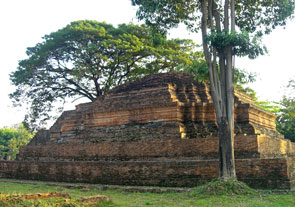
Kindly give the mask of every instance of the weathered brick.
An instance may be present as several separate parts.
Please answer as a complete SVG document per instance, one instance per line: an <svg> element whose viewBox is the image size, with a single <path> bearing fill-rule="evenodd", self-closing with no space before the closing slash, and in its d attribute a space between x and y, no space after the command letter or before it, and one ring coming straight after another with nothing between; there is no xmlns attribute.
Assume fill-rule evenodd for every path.
<svg viewBox="0 0 295 207"><path fill-rule="evenodd" d="M28 146L22 147L16 161L0 161L0 177L24 179L112 184L178 186L195 186L218 177L218 131L214 109L209 87L205 84L196 82L191 75L183 73L167 73L147 76L140 80L120 86L111 90L108 94L91 103L77 105L76 110L64 112L52 127L46 131L39 132ZM237 178L256 188L294 188L295 180L295 159L290 157L295 155L295 144L282 138L282 135L275 131L275 116L258 107L250 98L236 90L235 95L235 149Z"/></svg>

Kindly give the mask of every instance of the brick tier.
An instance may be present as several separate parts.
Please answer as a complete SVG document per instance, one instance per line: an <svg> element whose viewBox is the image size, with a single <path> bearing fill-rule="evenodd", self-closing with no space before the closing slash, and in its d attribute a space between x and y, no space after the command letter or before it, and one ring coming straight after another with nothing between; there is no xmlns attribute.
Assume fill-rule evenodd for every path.
<svg viewBox="0 0 295 207"><path fill-rule="evenodd" d="M196 186L212 179L218 177L218 129L213 104L208 85L195 81L194 77L185 73L166 73L147 76L137 81L123 85L113 89L105 96L98 98L95 102L77 105L76 110L64 112L49 130L42 130L38 132L29 145L22 147L16 161L0 161L0 177L9 178L56 181L130 185L189 186ZM255 105L254 101L239 91L235 91L235 144L236 170L238 179L244 181L254 188L269 188L294 189L295 163L295 145L276 131L275 116Z"/></svg>

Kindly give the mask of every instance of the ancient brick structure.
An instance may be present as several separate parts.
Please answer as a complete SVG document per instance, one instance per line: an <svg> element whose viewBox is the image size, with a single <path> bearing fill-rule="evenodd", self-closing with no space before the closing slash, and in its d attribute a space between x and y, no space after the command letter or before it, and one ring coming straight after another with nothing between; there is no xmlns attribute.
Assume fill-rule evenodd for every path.
<svg viewBox="0 0 295 207"><path fill-rule="evenodd" d="M182 73L167 73L147 76L140 80L114 88L110 93L92 103L81 104L77 106L75 111L66 111L50 129L38 132L28 146L22 147L16 161L0 161L0 177L73 182L82 182L112 184L173 186L195 186L218 176L218 141L216 120L213 105L208 86L197 82L191 75ZM259 188L271 188L290 189L294 188L295 168L295 145L275 131L275 116L261 109L248 97L236 90L235 95L235 148L236 168L238 179L246 182L251 186Z"/></svg>

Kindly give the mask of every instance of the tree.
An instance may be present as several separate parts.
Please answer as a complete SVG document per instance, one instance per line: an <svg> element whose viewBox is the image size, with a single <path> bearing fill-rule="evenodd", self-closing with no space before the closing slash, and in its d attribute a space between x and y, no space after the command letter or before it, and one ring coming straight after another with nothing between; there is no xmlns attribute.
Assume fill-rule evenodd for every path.
<svg viewBox="0 0 295 207"><path fill-rule="evenodd" d="M280 102L279 101L280 108L277 114L277 130L284 135L286 139L289 139L294 142L295 140L295 98L287 97L284 96Z"/></svg>
<svg viewBox="0 0 295 207"><path fill-rule="evenodd" d="M90 21L86 20L73 22L59 30L43 37L44 41L26 49L28 58L20 61L17 70L9 75L12 82L16 87L16 91L9 95L16 105L28 104L29 108L29 112L25 119L31 124L35 123L40 117L44 122L51 117L49 113L54 107L54 103L60 102L64 103L68 99L76 99L85 97L91 101L94 101L115 86L131 80L137 79L147 74L151 74L163 71L168 71L182 63L187 64L191 63L190 56L193 51L195 46L191 40L183 40L179 39L167 40L165 36L154 32L145 25L138 26L131 24L121 24L117 28L103 22Z"/></svg>
<svg viewBox="0 0 295 207"><path fill-rule="evenodd" d="M284 135L286 139L289 139L294 142L295 140L295 99L294 95L292 96L291 94L294 94L295 85L295 81L290 79L288 87L285 89L290 90L291 93L290 95L283 96L281 100L278 104L279 106L279 110L277 110L277 121L276 119L277 125L277 130Z"/></svg>
<svg viewBox="0 0 295 207"><path fill-rule="evenodd" d="M277 131L284 135L284 138L290 140L294 142L295 140L295 98L291 97L283 96L281 100L278 102L262 101L258 101L258 105L264 109L268 111L277 115L276 123L276 127Z"/></svg>
<svg viewBox="0 0 295 207"><path fill-rule="evenodd" d="M234 66L234 56L247 56L254 58L265 53L265 48L259 44L259 40L263 35L271 32L271 30L280 25L284 26L288 18L293 14L294 4L294 0L259 0L255 1L243 0L142 0L131 0L133 5L139 5L137 15L139 19L144 19L148 25L152 25L156 28L163 31L176 26L181 22L187 25L190 30L197 32L200 28L202 35L202 44L206 62L209 69L210 85L219 131L219 153L220 165L219 175L222 180L236 179L234 160L233 138L234 134L234 74L233 70ZM253 34L251 38L249 34Z"/></svg>
<svg viewBox="0 0 295 207"><path fill-rule="evenodd" d="M19 147L28 144L31 139L33 138L34 134L32 134L28 129L27 130L23 124L21 124L11 127L5 127L0 129L0 156L2 159L5 158L10 157L10 159L15 159L17 154L19 153Z"/></svg>
<svg viewBox="0 0 295 207"><path fill-rule="evenodd" d="M258 101L256 96L255 98L257 106L258 105L264 109L272 113L277 115L276 122L276 127L277 131L284 135L284 138L292 141L295 142L295 97L291 95L284 95L279 102L263 101ZM288 89L286 90L291 89L291 91L295 89L294 80L289 80L289 85L285 88Z"/></svg>

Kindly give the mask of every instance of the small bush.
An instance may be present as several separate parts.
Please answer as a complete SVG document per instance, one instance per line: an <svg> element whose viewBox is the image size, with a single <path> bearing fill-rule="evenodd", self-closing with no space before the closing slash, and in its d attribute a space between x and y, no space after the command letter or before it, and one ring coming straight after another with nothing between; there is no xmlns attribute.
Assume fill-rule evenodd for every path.
<svg viewBox="0 0 295 207"><path fill-rule="evenodd" d="M207 195L209 196L216 195L220 196L225 195L253 195L256 191L248 186L244 183L237 180L221 181L223 180L217 179L203 185L199 186L192 191L192 195L196 196L201 195Z"/></svg>

